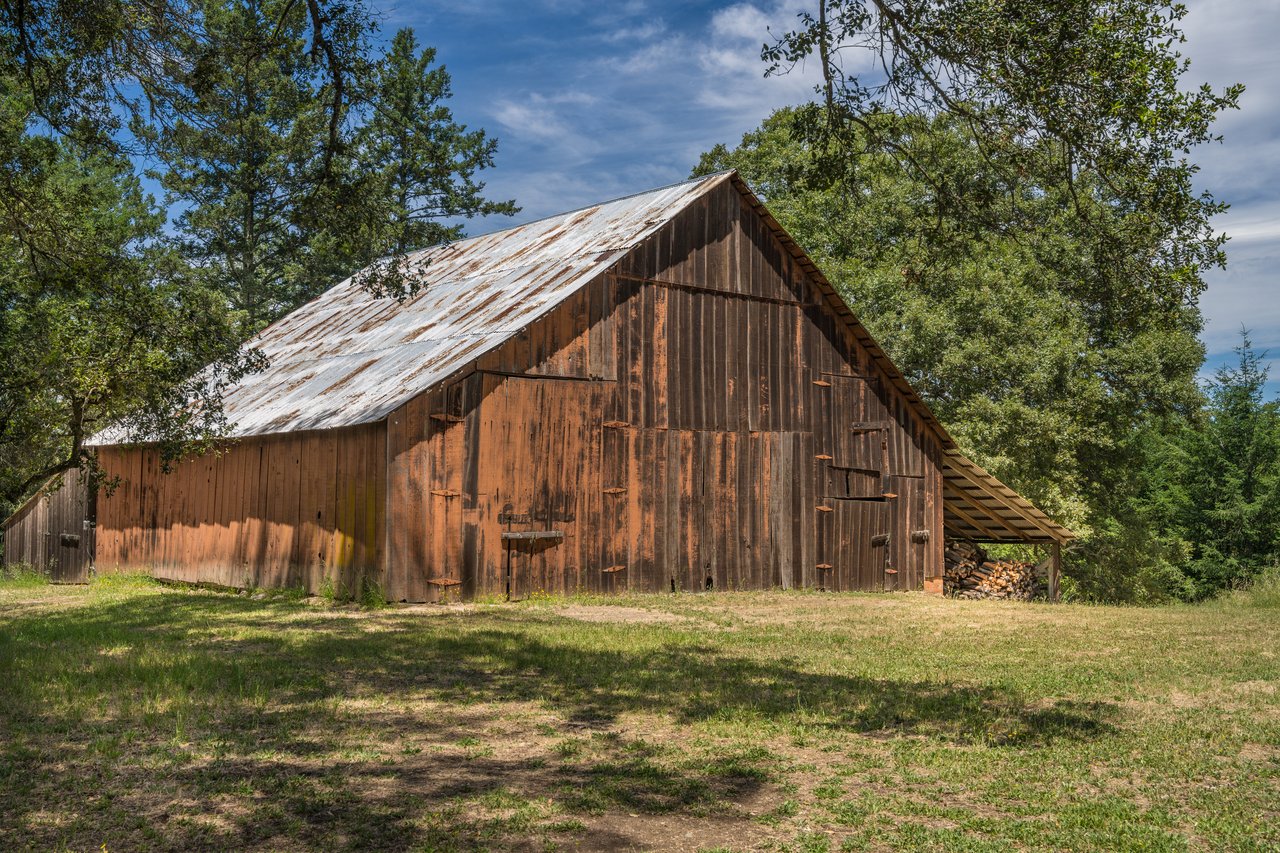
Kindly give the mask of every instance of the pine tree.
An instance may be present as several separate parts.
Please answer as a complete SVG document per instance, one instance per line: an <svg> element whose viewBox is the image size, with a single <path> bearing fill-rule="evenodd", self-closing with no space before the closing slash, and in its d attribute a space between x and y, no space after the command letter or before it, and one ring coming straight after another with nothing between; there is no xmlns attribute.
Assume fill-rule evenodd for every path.
<svg viewBox="0 0 1280 853"><path fill-rule="evenodd" d="M360 183L366 202L363 215L371 218L364 245L356 247L357 259L369 264L385 255L400 260L408 252L461 237L463 230L457 219L497 214L510 215L519 210L512 201L489 201L483 195L485 184L476 179L476 172L493 166L497 142L480 130L473 131L456 122L446 102L451 96L451 79L445 67L436 65L434 48L420 48L412 28L397 31L385 56L377 63L366 97L367 119L357 132L353 155L363 173ZM398 262L377 267L364 278L367 287L404 296L411 288ZM348 233L363 233L357 227Z"/></svg>
<svg viewBox="0 0 1280 853"><path fill-rule="evenodd" d="M150 131L148 138L163 168L155 171L172 202L184 209L175 221L185 256L226 295L246 337L314 293L295 273L308 239L297 227L298 209L313 195L317 170L311 160L326 130L302 40L304 20L300 13L279 18L281 4L252 0L207 4L204 39L190 42L191 58L186 75L175 88L174 120Z"/></svg>
<svg viewBox="0 0 1280 853"><path fill-rule="evenodd" d="M1166 528L1187 543L1188 556L1183 571L1192 579L1200 596L1209 595L1221 589L1241 585L1280 557L1280 401L1264 401L1268 373L1264 353L1256 352L1247 333L1243 333L1236 366L1219 368L1209 390L1204 422L1185 424L1163 449L1157 488L1159 514Z"/></svg>

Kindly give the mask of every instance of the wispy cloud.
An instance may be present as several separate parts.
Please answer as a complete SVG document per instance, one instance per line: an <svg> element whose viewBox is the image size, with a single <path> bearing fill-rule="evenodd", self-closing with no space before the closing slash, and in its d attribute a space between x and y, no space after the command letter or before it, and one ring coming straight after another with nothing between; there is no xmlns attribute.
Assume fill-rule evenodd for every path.
<svg viewBox="0 0 1280 853"><path fill-rule="evenodd" d="M1222 143L1202 147L1192 155L1201 168L1195 184L1232 205L1228 212L1214 219L1214 227L1229 235L1227 270L1211 270L1206 277L1208 287L1200 302L1206 321L1203 337L1209 357L1205 375L1221 364L1232 362L1242 326L1249 329L1256 345L1271 352L1273 365L1272 392L1280 392L1280 293L1280 117L1280 56L1274 47L1280 39L1280 3L1276 0L1195 0L1184 23L1189 39L1183 51L1192 59L1187 86L1207 82L1219 89L1241 81L1247 86L1239 111L1223 115L1215 127L1225 137Z"/></svg>

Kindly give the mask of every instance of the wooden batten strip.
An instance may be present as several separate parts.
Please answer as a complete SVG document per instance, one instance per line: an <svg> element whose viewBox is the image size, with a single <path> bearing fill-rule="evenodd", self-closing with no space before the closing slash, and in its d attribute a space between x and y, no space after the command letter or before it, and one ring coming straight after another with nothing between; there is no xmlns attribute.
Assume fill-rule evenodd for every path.
<svg viewBox="0 0 1280 853"><path fill-rule="evenodd" d="M446 489L434 489L430 491L432 495L444 497L448 498L457 497L461 494L459 491Z"/></svg>
<svg viewBox="0 0 1280 853"><path fill-rule="evenodd" d="M461 416L443 412L430 413L430 418L434 420L450 423L462 422L465 419Z"/></svg>

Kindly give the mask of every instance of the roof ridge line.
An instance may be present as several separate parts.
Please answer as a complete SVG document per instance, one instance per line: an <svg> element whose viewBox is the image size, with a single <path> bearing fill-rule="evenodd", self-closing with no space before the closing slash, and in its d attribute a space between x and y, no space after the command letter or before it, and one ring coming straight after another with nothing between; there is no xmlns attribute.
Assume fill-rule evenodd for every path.
<svg viewBox="0 0 1280 853"><path fill-rule="evenodd" d="M563 211L549 214L525 222L478 234L470 235L454 241L446 241L414 251L411 255L418 255L447 246L454 246L471 241L500 234L546 221L619 202L676 188L734 174L738 170L730 168L652 188L638 191Z"/></svg>

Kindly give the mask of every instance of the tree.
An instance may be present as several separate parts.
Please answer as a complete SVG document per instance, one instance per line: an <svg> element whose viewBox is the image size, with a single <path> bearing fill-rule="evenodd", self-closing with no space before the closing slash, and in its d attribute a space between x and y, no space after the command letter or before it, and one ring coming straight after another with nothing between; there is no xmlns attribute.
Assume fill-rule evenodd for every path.
<svg viewBox="0 0 1280 853"><path fill-rule="evenodd" d="M816 57L823 75L821 109L808 112L802 125L807 139L835 162L862 151L878 151L894 158L903 169L929 181L930 168L912 156L908 127L870 120L882 114L952 116L964 124L980 155L1012 188L1022 184L1026 168L1042 158L1043 143L1056 149L1057 177L1080 198L1090 187L1077 185L1077 177L1087 174L1144 216L1121 221L1141 237L1149 228L1176 239L1163 248L1175 266L1217 263L1219 242L1208 221L1220 208L1209 195L1194 193L1189 182L1196 169L1186 156L1193 146L1215 139L1211 126L1218 112L1236 107L1242 85L1216 93L1207 85L1188 90L1182 79L1190 64L1175 48L1186 40L1179 26L1186 6L1147 0L993 0L821 0L814 11L801 14L801 25L762 49L771 73L784 73L796 63ZM939 203L980 211L981 205L939 181L930 181ZM1099 222L1099 235L1114 234L1115 223ZM869 63L846 60L860 52ZM847 67L869 68L864 74Z"/></svg>
<svg viewBox="0 0 1280 853"><path fill-rule="evenodd" d="M1268 375L1264 354L1255 351L1247 332L1243 332L1236 366L1219 368L1208 390L1204 417L1179 423L1154 441L1147 489L1144 494L1146 512L1181 556L1177 565L1191 581L1193 597L1206 597L1227 588L1242 585L1280 559L1280 401L1264 401L1264 390Z"/></svg>
<svg viewBox="0 0 1280 853"><path fill-rule="evenodd" d="M164 217L142 193L126 154L139 152L139 141L124 131L130 121L162 125L175 117L175 87L188 73L186 48L202 36L204 3L193 0L0 0L0 243L5 247L0 257L0 511L8 509L48 475L93 463L83 444L95 432L114 423L123 438L159 440L168 456L206 443L221 427L220 393L227 383L256 364L255 356L241 352L222 298L192 277L188 268L159 240ZM349 105L349 81L361 58L347 34L371 25L364 4L347 0L297 0L277 6L283 14L300 8L306 16L304 31L317 89L325 94L326 133L315 150L323 172L341 145L337 133Z"/></svg>
<svg viewBox="0 0 1280 853"><path fill-rule="evenodd" d="M374 264L386 255L402 259L407 251L461 236L461 226L441 224L440 219L515 212L514 203L484 200L475 172L492 165L497 142L456 123L444 102L450 95L450 78L429 48L420 54L412 30L398 32L386 56L363 64L351 84L356 105L343 128L344 146L331 162L321 156L328 128L312 62L300 48L305 23L299 7L289 16L284 0L234 0L207 8L204 35L190 46L190 70L171 95L175 119L157 129L148 141L162 167L156 171L171 201L184 209L177 221L184 252L212 283L224 289L248 336L358 269L373 267L360 282L376 293L406 294L411 288L400 264Z"/></svg>
<svg viewBox="0 0 1280 853"><path fill-rule="evenodd" d="M471 131L455 122L446 102L452 95L450 77L444 66L434 66L436 51L428 47L419 52L414 31L404 28L395 35L388 54L378 63L368 97L369 119L357 133L357 147L362 165L373 170L383 188L381 195L393 205L385 218L390 224L388 239L390 252L399 255L461 236L460 226L440 224L439 219L513 213L519 211L511 201L491 202L481 196L485 184L475 180L475 172L492 166L497 143L481 130Z"/></svg>
<svg viewBox="0 0 1280 853"><path fill-rule="evenodd" d="M1225 208L1208 193L1196 193L1190 183L1197 167L1187 157L1192 147L1214 139L1211 124L1221 110L1234 108L1243 87L1234 86L1217 95L1207 86L1188 91L1183 80L1189 62L1177 52L1185 7L1130 0L1117 4L1088 0L972 3L967 0L824 0L801 24L764 49L772 74L815 54L823 71L822 101L795 112L790 133L810 152L809 182L857 193L858 158L879 156L921 187L916 200L939 224L948 220L972 236L1016 234L1048 204L1056 205L1061 240L1043 230L1038 257L1056 270L1065 298L1099 308L1091 323L1089 349L1136 348L1128 342L1136 336L1145 341L1151 376L1136 364L1106 386L1138 417L1165 407L1163 360L1149 332L1195 319L1205 270L1224 263L1223 236L1214 232L1209 219ZM965 143L966 171L947 171L951 158L934 156L918 139L921 123L943 119ZM877 70L864 75L844 71L848 55L856 51L868 52ZM1185 380L1195 369L1182 360Z"/></svg>
<svg viewBox="0 0 1280 853"><path fill-rule="evenodd" d="M205 446L222 426L221 390L260 360L237 346L244 338L384 251L415 245L427 236L426 217L513 211L509 203L485 203L473 173L492 164L494 142L455 124L440 100L448 97L448 75L418 56L421 98L398 112L381 109L382 90L412 94L411 81L393 85L404 57L378 63L371 42L376 27L363 0L0 0L0 242L5 243L0 390L0 501L13 501L49 473L92 463L83 440L108 424L118 425L117 438L160 440L168 456ZM141 193L128 156L148 156L179 213L176 240L163 234L164 217ZM371 168L361 168L362 151L382 143L373 126L383 112L410 128L408 143ZM404 197L384 175L403 156L407 181L430 175L432 191L453 187L441 201ZM411 56L416 48L410 35L396 42ZM432 173L428 157L441 155Z"/></svg>
<svg viewBox="0 0 1280 853"><path fill-rule="evenodd" d="M173 116L173 99L182 97L182 80L188 76L191 47L205 37L206 14L222 5L215 0L25 0L0 0L0 72L25 92L36 115L56 132L98 145L108 144L126 120L163 121ZM319 152L326 172L343 145L341 127L351 103L351 79L362 67L364 46L361 36L375 26L365 3L360 0L285 0L269 4L281 27L298 20L324 98L327 130Z"/></svg>
<svg viewBox="0 0 1280 853"><path fill-rule="evenodd" d="M452 96L450 76L444 66L436 66L434 48L420 49L412 28L397 31L386 54L377 63L363 97L366 119L355 133L352 168L358 173L367 229L347 228L344 232L362 237L350 246L358 267L370 269L363 283L378 292L404 296L413 288L401 263L375 265L375 261L386 256L402 260L408 252L460 238L464 231L456 219L495 214L512 215L520 209L511 201L490 201L483 197L484 183L476 180L476 172L493 166L497 143L482 130L471 131L456 122L446 102Z"/></svg>
<svg viewBox="0 0 1280 853"><path fill-rule="evenodd" d="M302 7L284 0L234 0L206 4L201 34L185 42L186 66L170 83L167 100L172 118L156 125L134 122L134 130L162 166L152 171L181 212L176 221L182 251L210 285L224 292L245 338L328 286L305 275L309 236L301 225L314 218L306 208L326 203L320 196L327 179L319 157L328 130L308 55L301 49L305 20Z"/></svg>
<svg viewBox="0 0 1280 853"><path fill-rule="evenodd" d="M144 194L129 162L115 155L28 132L32 117L21 95L0 101L5 149L13 156L3 164L3 180L16 190L0 198L4 219L0 234L0 361L6 366L0 376L0 510L8 509L49 476L71 468L94 466L85 444L96 432L112 426L121 439L158 441L170 454L177 444L212 439L221 427L220 391L254 363L251 356L235 354L238 342L219 299L193 282L179 259L158 240L165 217Z"/></svg>

